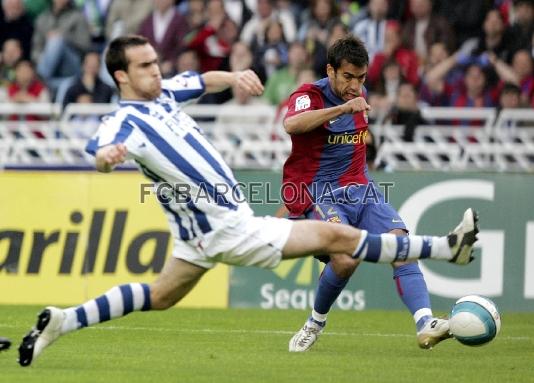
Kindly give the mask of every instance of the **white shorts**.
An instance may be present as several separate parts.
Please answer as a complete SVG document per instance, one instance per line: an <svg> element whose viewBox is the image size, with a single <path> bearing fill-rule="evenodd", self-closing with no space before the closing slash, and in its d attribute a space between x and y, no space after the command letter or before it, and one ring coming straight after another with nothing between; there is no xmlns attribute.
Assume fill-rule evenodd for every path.
<svg viewBox="0 0 534 383"><path fill-rule="evenodd" d="M204 238L200 240L183 241L175 237L174 243L173 256L207 269L213 268L219 262L231 265L244 266L254 266L264 268L274 268L280 263L283 249L289 237L293 222L285 218L263 217L250 216L242 220L237 225L227 226L206 234Z"/></svg>

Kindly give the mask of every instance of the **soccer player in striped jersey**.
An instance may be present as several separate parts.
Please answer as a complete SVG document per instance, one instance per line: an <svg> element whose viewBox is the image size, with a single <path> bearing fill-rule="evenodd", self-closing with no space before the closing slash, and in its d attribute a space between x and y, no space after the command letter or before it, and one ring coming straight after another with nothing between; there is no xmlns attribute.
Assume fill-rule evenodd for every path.
<svg viewBox="0 0 534 383"><path fill-rule="evenodd" d="M390 233L401 236L407 236L407 229L400 216L384 198L379 189L368 176L366 160L366 137L368 133L367 113L370 108L366 101L366 91L363 85L367 76L368 60L367 50L360 40L350 35L335 42L328 51L327 77L310 84L304 84L291 95L284 125L292 140L292 151L284 166L284 190L296 195L286 196L286 206L291 216L348 224L375 234ZM416 324L417 340L421 348L430 349L437 343L450 337L448 320L433 317L426 283L417 262L402 260L392 263L393 274L399 296L410 311ZM312 346L325 327L328 312L356 269L356 265L341 258L317 257L327 264L319 280L312 312L305 324L289 341L289 350L295 352L306 351Z"/></svg>
<svg viewBox="0 0 534 383"><path fill-rule="evenodd" d="M234 85L253 95L262 94L263 86L253 71L234 72L214 71L199 75L191 72L180 74L168 80L162 80L156 52L145 38L136 35L119 37L111 42L106 52L106 66L119 88L121 98L119 110L105 118L86 150L95 155L97 171L108 172L127 159L133 159L143 173L158 185L167 185L171 192L158 197L169 223L174 240L174 248L157 280L151 284L132 283L114 287L102 295L81 305L64 309L48 306L38 316L36 324L23 339L19 347L19 364L27 367L48 346L60 336L82 328L126 315L134 311L163 310L173 306L191 290L205 273L218 262L234 265L273 268L282 260L316 254L334 254L354 263L365 261L389 263L399 259L432 258L462 264L470 263L477 230L476 216L471 209L466 211L460 224L449 236L398 238L393 235L372 235L346 225L334 225L317 221L293 222L289 220L269 217L254 217L251 209L236 188L237 183L231 171L222 158L201 133L196 123L181 108L184 103L195 99L204 93L217 91Z"/></svg>

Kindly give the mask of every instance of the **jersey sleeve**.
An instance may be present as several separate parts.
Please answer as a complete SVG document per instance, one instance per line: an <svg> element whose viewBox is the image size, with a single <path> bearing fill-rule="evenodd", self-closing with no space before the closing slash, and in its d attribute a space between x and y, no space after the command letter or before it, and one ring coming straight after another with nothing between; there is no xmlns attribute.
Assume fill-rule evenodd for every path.
<svg viewBox="0 0 534 383"><path fill-rule="evenodd" d="M183 72L169 79L162 81L162 87L163 91L173 98L176 102L183 103L199 98L205 92L205 84L200 74L192 71L186 71L188 72Z"/></svg>
<svg viewBox="0 0 534 383"><path fill-rule="evenodd" d="M109 145L113 145L121 143L127 147L128 152L127 159L135 158L139 154L141 148L146 145L143 139L143 135L127 120L110 117L105 117L96 132L86 145L85 151L91 155L96 156L96 152L101 148Z"/></svg>
<svg viewBox="0 0 534 383"><path fill-rule="evenodd" d="M300 88L291 95L289 99L288 105L288 109L284 120L292 116L308 111L320 109L322 108L323 102L320 92L309 86L305 86Z"/></svg>

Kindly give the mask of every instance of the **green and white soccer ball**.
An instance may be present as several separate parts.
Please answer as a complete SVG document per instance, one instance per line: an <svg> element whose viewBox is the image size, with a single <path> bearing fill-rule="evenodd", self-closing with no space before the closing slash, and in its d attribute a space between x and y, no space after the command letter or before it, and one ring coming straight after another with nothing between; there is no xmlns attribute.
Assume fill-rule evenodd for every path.
<svg viewBox="0 0 534 383"><path fill-rule="evenodd" d="M485 297L477 295L470 295L458 299L452 309L449 321L451 334L461 343L470 346L480 346L486 344L495 338L500 331L501 323L500 315L496 305L489 299Z"/></svg>

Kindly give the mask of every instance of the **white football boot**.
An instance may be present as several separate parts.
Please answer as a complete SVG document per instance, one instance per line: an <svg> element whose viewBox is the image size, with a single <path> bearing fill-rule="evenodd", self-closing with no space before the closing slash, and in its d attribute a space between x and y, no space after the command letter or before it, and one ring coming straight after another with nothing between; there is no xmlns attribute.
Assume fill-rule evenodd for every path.
<svg viewBox="0 0 534 383"><path fill-rule="evenodd" d="M324 329L324 325L322 326L314 321L308 320L300 330L293 336L289 342L289 352L302 352L306 351L311 348L318 338Z"/></svg>
<svg viewBox="0 0 534 383"><path fill-rule="evenodd" d="M449 262L464 265L470 263L474 258L472 255L474 242L475 243L478 239L476 235L479 231L478 224L478 215L471 207L464 212L463 218L460 224L447 236L449 244L453 257Z"/></svg>
<svg viewBox="0 0 534 383"><path fill-rule="evenodd" d="M23 339L19 347L19 364L24 367L29 366L32 362L43 350L57 339L61 334L61 329L65 316L64 312L60 309L53 307L46 307L38 316L37 323Z"/></svg>
<svg viewBox="0 0 534 383"><path fill-rule="evenodd" d="M429 318L421 330L417 332L417 340L420 348L425 349L431 349L438 343L442 341L452 337L452 335L449 330L449 322L447 319L435 318Z"/></svg>

